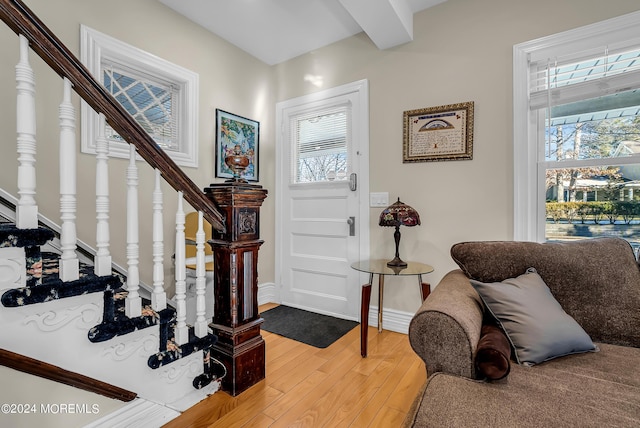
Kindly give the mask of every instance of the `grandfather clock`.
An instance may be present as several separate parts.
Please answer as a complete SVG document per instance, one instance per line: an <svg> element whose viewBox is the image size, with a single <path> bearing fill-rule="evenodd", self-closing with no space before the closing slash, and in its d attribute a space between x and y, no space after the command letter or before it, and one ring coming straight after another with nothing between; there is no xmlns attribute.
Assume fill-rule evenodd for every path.
<svg viewBox="0 0 640 428"><path fill-rule="evenodd" d="M260 333L260 326L264 320L258 314L257 291L258 280L257 275L258 251L263 241L260 240L259 221L260 208L268 192L260 186L238 181L210 185L204 192L217 206L223 214L226 228L225 232L214 231L210 244L213 248L214 260L214 311L212 328L218 339L212 350L212 356L221 361L227 369L227 374L222 381L222 389L235 396L265 378L265 343Z"/></svg>

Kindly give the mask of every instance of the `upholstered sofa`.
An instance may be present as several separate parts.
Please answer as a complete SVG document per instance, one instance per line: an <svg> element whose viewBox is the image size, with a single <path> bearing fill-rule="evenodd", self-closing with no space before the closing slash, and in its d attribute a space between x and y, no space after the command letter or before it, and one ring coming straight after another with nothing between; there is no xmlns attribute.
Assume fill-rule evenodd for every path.
<svg viewBox="0 0 640 428"><path fill-rule="evenodd" d="M428 376L425 388L416 399L406 422L408 427L640 427L640 271L631 247L626 241L616 238L599 238L588 240L558 243L504 242L467 242L454 245L450 254L461 269L448 272L410 321L409 338L413 349L424 361ZM558 306L548 303L524 310L543 311L537 322L544 324L550 319L551 330L542 335L542 343L518 344L507 334L510 361L504 377L498 380L487 380L476 362L483 323L495 322L503 330L513 320L507 310L496 315L486 295L480 296L478 286L487 285L494 290L513 290L532 267L538 276L536 289L548 287ZM562 336L565 331L564 321L558 323L550 312L561 310L589 336L577 342L594 341L590 345L552 351L550 355L542 354L535 363L518 358L518 353L549 346L544 340L559 334L556 345L563 346L573 339ZM528 317L515 314L515 321L526 326ZM532 299L515 299L526 306ZM523 338L535 337L536 333Z"/></svg>

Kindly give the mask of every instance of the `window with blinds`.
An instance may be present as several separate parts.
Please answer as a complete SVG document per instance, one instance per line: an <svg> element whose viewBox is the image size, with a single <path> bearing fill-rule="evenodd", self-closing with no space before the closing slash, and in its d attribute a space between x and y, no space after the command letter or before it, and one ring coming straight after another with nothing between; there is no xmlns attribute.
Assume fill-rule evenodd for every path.
<svg viewBox="0 0 640 428"><path fill-rule="evenodd" d="M294 183L307 183L343 180L348 179L349 163L349 117L350 111L348 106L343 105L305 113L291 117L291 134L295 140L293 147L294 152L292 158L292 177Z"/></svg>
<svg viewBox="0 0 640 428"><path fill-rule="evenodd" d="M514 238L521 240L560 240L593 237L609 234L624 237L640 246L640 12L619 17L514 46Z"/></svg>

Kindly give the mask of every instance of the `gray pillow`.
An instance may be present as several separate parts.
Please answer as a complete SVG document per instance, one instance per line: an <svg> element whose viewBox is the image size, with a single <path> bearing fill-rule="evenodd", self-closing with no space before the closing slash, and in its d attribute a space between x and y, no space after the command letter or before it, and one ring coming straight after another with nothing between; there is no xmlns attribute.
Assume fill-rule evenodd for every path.
<svg viewBox="0 0 640 428"><path fill-rule="evenodd" d="M487 283L471 280L472 284L479 294L487 307L503 328L515 350L516 360L519 364L532 365L554 358L566 355L597 350L589 336L575 320L563 310L535 269L529 268L525 274L499 282Z"/></svg>

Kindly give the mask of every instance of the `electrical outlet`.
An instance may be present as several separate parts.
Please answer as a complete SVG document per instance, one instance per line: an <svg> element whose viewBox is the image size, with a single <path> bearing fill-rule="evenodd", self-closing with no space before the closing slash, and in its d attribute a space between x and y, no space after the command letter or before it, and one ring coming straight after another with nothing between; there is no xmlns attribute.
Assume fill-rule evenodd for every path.
<svg viewBox="0 0 640 428"><path fill-rule="evenodd" d="M370 195L370 207L384 207L386 208L389 204L389 193L387 192L371 192Z"/></svg>

